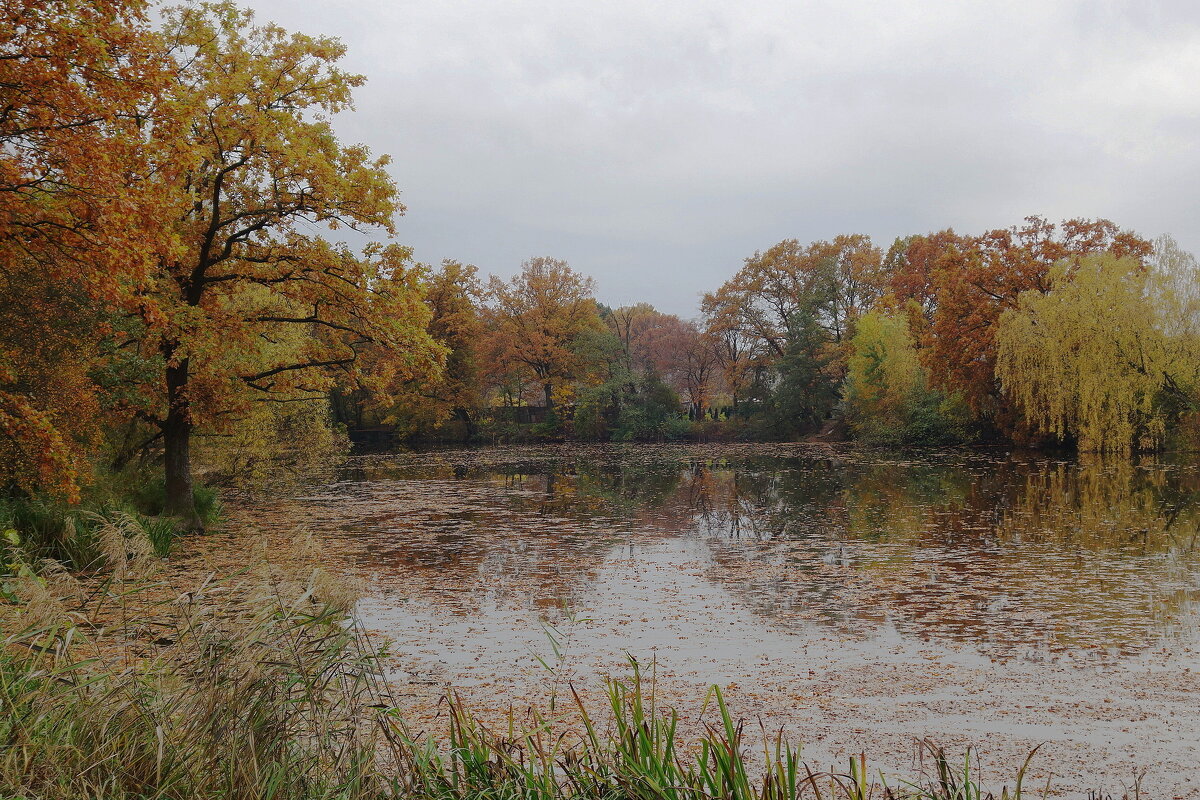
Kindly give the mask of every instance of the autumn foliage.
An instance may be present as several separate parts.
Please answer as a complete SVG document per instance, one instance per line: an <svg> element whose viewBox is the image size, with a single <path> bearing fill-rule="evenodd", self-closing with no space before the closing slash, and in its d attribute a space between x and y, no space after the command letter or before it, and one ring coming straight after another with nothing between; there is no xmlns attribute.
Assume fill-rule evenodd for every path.
<svg viewBox="0 0 1200 800"><path fill-rule="evenodd" d="M1105 220L1069 220L1057 226L1039 217L1028 217L1022 225L988 231L977 236L959 237L948 231L926 237L914 237L898 256L891 288L897 299L917 301L929 322L921 331L924 360L936 387L960 395L976 413L993 420L1007 431L1018 422L1007 416L995 377L997 324L1004 311L1015 307L1022 292L1049 292L1051 270L1059 263L1073 264L1085 256L1110 253L1118 257L1146 258L1152 249L1149 242Z"/></svg>
<svg viewBox="0 0 1200 800"><path fill-rule="evenodd" d="M556 389L575 376L581 367L578 341L585 332L599 330L601 326L592 279L575 271L563 260L539 256L524 263L521 272L508 281L494 276L488 285L488 302L485 308L485 317L490 335L489 363L507 369L513 366L526 368L542 389L544 404L548 409L554 406Z"/></svg>
<svg viewBox="0 0 1200 800"><path fill-rule="evenodd" d="M1155 266L1155 248L1146 239L1107 220L1072 219L1056 224L1034 215L1018 225L968 236L949 230L898 239L884 255L861 235L803 245L791 239L751 256L732 280L704 298L703 311L721 359L734 407L767 421L776 435L816 430L821 419L844 418L860 438L898 444L988 438L1026 443L1073 443L1086 448L1121 449L1160 446L1174 422L1194 412L1197 394L1195 339L1194 313L1182 310L1182 290L1152 287L1190 285L1176 248L1172 270ZM1120 345L1113 341L1117 331L1130 338Z"/></svg>
<svg viewBox="0 0 1200 800"><path fill-rule="evenodd" d="M458 437L505 436L504 420L546 436L613 438L851 436L899 446L981 439L1119 450L1162 446L1196 418L1200 370L1194 260L1167 239L1157 245L1107 220L1048 221L1040 217L973 235L947 230L899 238L885 250L862 233L806 242L790 238L749 255L724 284L705 294L695 320L636 303L612 309L598 300L592 279L560 258L533 257L508 279L453 260L426 266L392 238L402 207L386 156L340 140L331 120L348 111L362 78L338 67L346 48L335 39L286 32L225 1L158 9L136 0L10 0L0 15L0 478L5 492L77 498L94 470L150 461L164 466L167 512L198 528L192 473L196 442L210 470L265 463L272 454L344 439L336 424L434 437L455 426ZM339 240L350 234L371 244L355 249Z"/></svg>
<svg viewBox="0 0 1200 800"><path fill-rule="evenodd" d="M1159 250L1165 257L1148 266L1138 259L1110 254L1087 256L1076 263L1060 261L1049 274L1049 292L1022 292L1015 307L1004 312L999 325L997 375L1007 393L1036 427L1060 439L1074 438L1081 450L1126 451L1159 447L1179 413L1195 412L1200 374L1200 312L1196 291L1200 274L1192 258L1180 256L1169 242Z"/></svg>
<svg viewBox="0 0 1200 800"><path fill-rule="evenodd" d="M357 384L421 376L438 368L440 353L429 337L420 274L403 247L376 244L357 254L313 230L374 229L387 237L401 208L383 158L338 142L327 118L350 107L351 92L363 79L334 67L345 49L335 40L290 34L226 3L196 4L164 12L160 28L151 29L142 3L40 2L5 4L7 58L2 59L4 157L0 159L0 261L6 314L23 309L0 343L0 428L5 438L7 479L20 488L45 488L75 495L82 457L97 428L144 425L147 442L160 441L166 450L167 510L195 524L190 447L196 429L221 433L259 403L322 400L336 380ZM375 359L370 378L355 369L368 345L389 356Z"/></svg>
<svg viewBox="0 0 1200 800"><path fill-rule="evenodd" d="M132 0L15 0L5 3L0 18L0 240L0 477L25 490L41 486L73 498L78 495L77 473L97 432L99 389L90 378L105 323L95 312L97 304L116 305L131 282L145 275L146 260L137 228L144 195L145 162L138 156L143 137L137 109L164 81L162 47L146 21L146 4Z"/></svg>

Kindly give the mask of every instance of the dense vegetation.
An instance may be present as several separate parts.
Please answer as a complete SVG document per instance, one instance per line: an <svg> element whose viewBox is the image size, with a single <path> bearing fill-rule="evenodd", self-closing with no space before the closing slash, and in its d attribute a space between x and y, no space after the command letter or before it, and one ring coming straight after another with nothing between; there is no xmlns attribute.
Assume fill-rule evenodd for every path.
<svg viewBox="0 0 1200 800"><path fill-rule="evenodd" d="M888 445L942 444L983 439L1122 451L1189 442L1195 426L1200 349L1196 261L1166 237L1154 244L1105 220L1027 221L972 236L946 231L898 239L885 251L857 233L806 244L790 239L751 255L727 282L705 296L697 320L684 320L644 304L611 309L596 300L593 281L558 258L534 257L512 278L481 280L474 265L421 265L399 244L370 244L358 251L332 241L347 229L387 243L402 207L384 157L338 140L329 120L350 108L352 90L364 80L335 66L345 49L335 40L287 33L228 3L200 3L154 13L141 0L22 0L4 17L0 185L0 480L9 496L42 494L74 501L99 477L141 464L162 464L163 511L193 530L203 526L195 504L194 460L214 477L262 472L268 455L306 460L344 445L343 428L381 428L416 437L650 439L685 437L794 438L822 430Z"/></svg>
<svg viewBox="0 0 1200 800"><path fill-rule="evenodd" d="M982 441L1120 451L1192 446L1200 385L1200 301L1196 260L1164 235L1154 244L1105 220L1069 220L1057 225L1033 216L1017 226L964 237L949 231L897 240L885 253L860 234L807 245L789 239L750 257L731 279L704 298L698 320L684 320L642 304L613 309L593 299L593 282L558 259L532 258L510 282L493 277L485 288L472 269L450 261L432 276L434 338L453 355L438 390L382 401L359 395L344 418L359 424L396 424L406 435L458 438L670 439L685 438L793 439L819 432L890 446L938 445Z"/></svg>

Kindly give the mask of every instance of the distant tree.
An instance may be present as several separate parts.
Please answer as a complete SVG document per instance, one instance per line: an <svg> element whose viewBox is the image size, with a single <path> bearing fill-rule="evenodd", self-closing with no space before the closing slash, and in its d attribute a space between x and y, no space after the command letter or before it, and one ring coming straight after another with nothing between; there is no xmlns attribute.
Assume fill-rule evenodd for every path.
<svg viewBox="0 0 1200 800"><path fill-rule="evenodd" d="M648 342L648 350L654 355L648 360L653 370L679 394L688 400L691 416L696 419L702 418L711 398L718 375L719 365L715 340L703 332L696 323L683 321L669 314L654 328Z"/></svg>
<svg viewBox="0 0 1200 800"><path fill-rule="evenodd" d="M431 433L450 418L462 423L464 435L472 436L480 406L484 404L485 384L481 366L483 323L479 304L483 293L476 267L446 258L438 269L425 265L418 265L419 282L429 314L428 334L444 352L444 368L436 372L398 373L390 384L374 386L371 390L340 387L340 400L345 409L342 416L352 417L360 424L384 424L403 434ZM367 349L363 370L369 373L377 371L380 360L387 362L395 355L378 346Z"/></svg>
<svg viewBox="0 0 1200 800"><path fill-rule="evenodd" d="M872 307L884 292L886 277L880 249L873 244L869 236L858 234L836 236L832 243L815 243L811 246L817 253L830 285L828 291L828 308L818 313L818 319L827 318L826 326L834 340L839 342L853 334L853 326L856 319Z"/></svg>
<svg viewBox="0 0 1200 800"><path fill-rule="evenodd" d="M575 342L583 333L602 329L602 324L593 295L595 285L591 279L576 272L563 260L538 256L524 263L521 271L508 282L494 276L488 284L486 319L494 357L502 364L518 364L528 369L542 389L546 408L554 407L554 387L561 382L572 380L580 374L582 366Z"/></svg>
<svg viewBox="0 0 1200 800"><path fill-rule="evenodd" d="M621 345L626 368L632 373L635 369L644 368L645 364L635 365L635 358L644 357L645 353L640 341L647 328L654 325L658 317L663 316L650 304L642 302L631 306L625 306L610 310L603 317L612 331L617 337Z"/></svg>
<svg viewBox="0 0 1200 800"><path fill-rule="evenodd" d="M839 354L832 345L828 331L819 323L816 315L802 307L795 312L795 318L790 324L792 332L786 350L777 365L778 380L771 398L771 413L777 435L790 436L806 432L820 425L831 413L838 400L843 370L838 363Z"/></svg>
<svg viewBox="0 0 1200 800"><path fill-rule="evenodd" d="M944 262L955 259L963 249L970 246L968 237L959 237L951 228L935 233L897 238L884 258L883 266L887 279L887 292L898 307L904 309L909 319L909 327L917 346L921 346L924 333L932 322L937 307L939 278Z"/></svg>
<svg viewBox="0 0 1200 800"><path fill-rule="evenodd" d="M801 245L797 240L789 239L746 259L742 269L714 293L705 295L701 307L715 329L736 330L755 339L765 352L781 358L791 336L790 327L802 305L817 292L827 293L829 288L827 276L821 272L819 258L814 258L809 248Z"/></svg>
<svg viewBox="0 0 1200 800"><path fill-rule="evenodd" d="M690 404L693 416L697 419L702 419L712 404L713 398L719 387L719 374L720 358L718 352L718 343L709 335L694 323L690 323L691 328L686 348L683 369L686 395Z"/></svg>
<svg viewBox="0 0 1200 800"><path fill-rule="evenodd" d="M434 340L449 350L444 371L433 388L432 395L448 415L463 421L470 428L474 423L474 414L482 403L482 391L479 344L483 331L483 323L479 305L484 291L477 275L477 268L451 259L444 259L440 269L429 274L425 281L426 302L431 312L429 331Z"/></svg>
<svg viewBox="0 0 1200 800"><path fill-rule="evenodd" d="M865 235L841 235L831 241L819 241L804 245L794 239L785 240L746 259L742 269L716 292L705 296L701 306L705 314L726 329L735 327L760 341L766 351L780 357L797 332L793 325L807 325L807 317L815 319L835 341L841 341L849 332L855 317L872 306L883 290L885 282L880 251Z"/></svg>
<svg viewBox="0 0 1200 800"><path fill-rule="evenodd" d="M743 299L736 287L727 282L715 292L704 296L702 303L704 319L704 334L711 343L720 370L723 383L729 394L734 412L738 412L739 402L747 397L757 372L764 368L769 359L778 355L765 342L756 329L749 324L742 307Z"/></svg>
<svg viewBox="0 0 1200 800"><path fill-rule="evenodd" d="M695 323L682 321L677 315L661 313L645 302L614 310L605 318L621 342L625 365L631 376L653 374L662 380L678 394L691 397L694 413L700 413L706 402L717 364L711 340L702 339L701 331Z"/></svg>
<svg viewBox="0 0 1200 800"><path fill-rule="evenodd" d="M635 401L638 388L638 377L629 366L628 352L612 327L611 308L603 315L609 328L583 331L575 341L574 350L578 360L578 375L575 381L573 431L580 439L607 440L618 422L625 406Z"/></svg>

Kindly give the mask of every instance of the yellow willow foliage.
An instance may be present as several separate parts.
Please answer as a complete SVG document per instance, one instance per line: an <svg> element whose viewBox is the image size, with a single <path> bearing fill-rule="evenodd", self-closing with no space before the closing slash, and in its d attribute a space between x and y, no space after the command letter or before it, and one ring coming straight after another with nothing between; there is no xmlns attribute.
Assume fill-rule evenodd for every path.
<svg viewBox="0 0 1200 800"><path fill-rule="evenodd" d="M1194 317L1193 301L1182 288L1195 283L1195 263L1189 259L1161 260L1149 269L1133 259L1105 254L1083 258L1076 268L1062 262L1051 271L1049 292L1022 292L1015 307L1002 316L998 336L997 378L1033 424L1056 437L1076 436L1080 450L1119 452L1157 447L1162 442L1171 408L1194 406L1196 381L1200 374L1200 340L1187 320Z"/></svg>
<svg viewBox="0 0 1200 800"><path fill-rule="evenodd" d="M1031 470L997 525L996 535L1004 542L1034 536L1041 542L1054 542L1093 551L1107 551L1117 547L1149 553L1183 552L1195 547L1200 511L1193 503L1183 503L1164 511L1164 495L1169 495L1172 471L1170 464L1154 460L1158 456L1085 453L1074 463L1046 463L1036 470Z"/></svg>
<svg viewBox="0 0 1200 800"><path fill-rule="evenodd" d="M956 396L949 396L929 386L928 374L913 340L909 325L909 316L904 313L876 310L864 314L858 319L851 347L845 391L845 417L855 437L860 440L877 444L929 444L962 440L970 436L966 405Z"/></svg>

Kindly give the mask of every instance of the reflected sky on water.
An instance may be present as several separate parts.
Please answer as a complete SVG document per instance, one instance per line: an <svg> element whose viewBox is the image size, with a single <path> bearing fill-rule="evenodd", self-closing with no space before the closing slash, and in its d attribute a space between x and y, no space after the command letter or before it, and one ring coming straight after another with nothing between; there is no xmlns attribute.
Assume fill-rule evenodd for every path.
<svg viewBox="0 0 1200 800"><path fill-rule="evenodd" d="M613 564L658 561L668 549L679 566L699 576L692 597L671 598L678 609L730 596L784 632L832 634L850 640L895 639L970 646L992 659L1036 659L1081 653L1119 659L1150 650L1192 648L1200 639L1200 469L1180 459L1069 459L999 453L945 453L903 456L806 445L752 446L515 447L363 456L352 459L337 480L297 497L260 503L321 534L376 596L430 604L458 616L532 608L547 619L588 611L600 589L596 584Z"/></svg>

